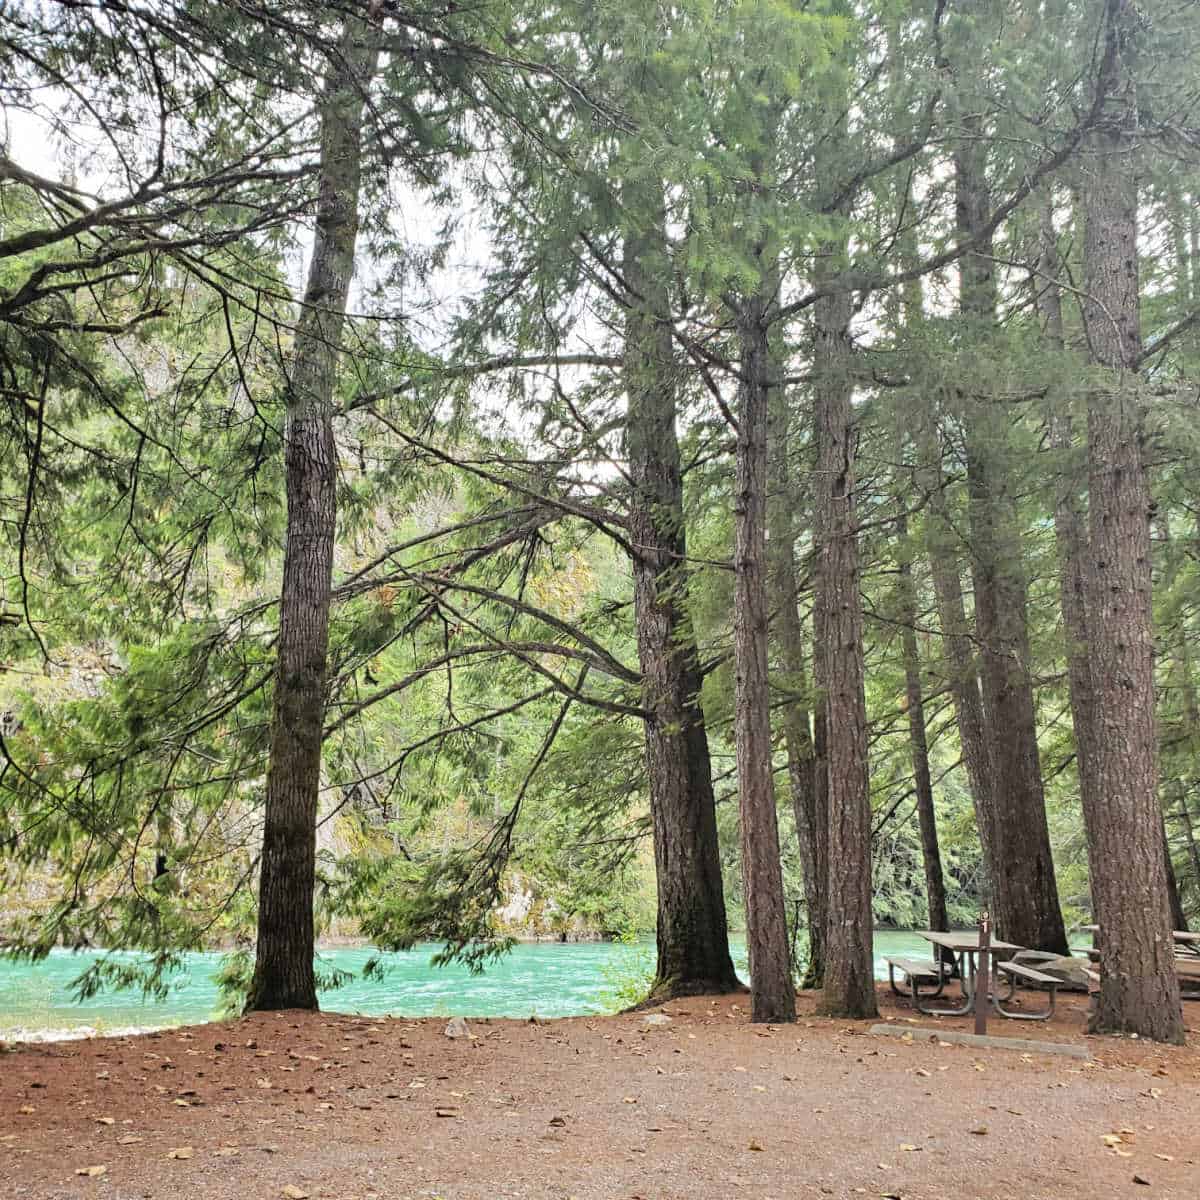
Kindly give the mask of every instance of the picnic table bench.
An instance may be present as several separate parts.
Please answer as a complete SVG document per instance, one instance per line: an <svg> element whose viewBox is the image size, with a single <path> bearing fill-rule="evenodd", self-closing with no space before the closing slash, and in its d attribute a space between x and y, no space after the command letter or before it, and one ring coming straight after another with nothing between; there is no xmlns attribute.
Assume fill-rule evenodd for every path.
<svg viewBox="0 0 1200 1200"><path fill-rule="evenodd" d="M1200 999L1200 933L1175 930L1173 934L1174 954L1173 960L1175 973L1179 981L1183 999ZM1093 934L1093 946L1085 949L1084 953L1097 970L1088 976L1093 976L1093 993L1098 989L1100 977L1098 971L1102 953L1096 944L1100 930L1099 926L1089 925L1081 928Z"/></svg>
<svg viewBox="0 0 1200 1200"><path fill-rule="evenodd" d="M1061 980L1025 963L1012 961L997 963L997 970L1008 976L1011 985L1009 994L1001 998L998 994L993 1001L995 1007L1001 1015L1015 1019L1034 1020L1047 1020L1053 1015L1056 999L1056 992ZM1036 1012L1018 1012L1003 1007L1012 998L1018 981L1040 985L1047 989L1049 997L1048 1005L1044 1010Z"/></svg>
<svg viewBox="0 0 1200 1200"><path fill-rule="evenodd" d="M944 988L946 979L951 972L949 964L909 957L896 956L886 958L889 971L889 981L892 991L898 995L915 998L920 994L931 998L940 995ZM920 980L929 979L938 981L936 989L924 993L919 993ZM904 990L896 983L896 971L901 972L908 990Z"/></svg>

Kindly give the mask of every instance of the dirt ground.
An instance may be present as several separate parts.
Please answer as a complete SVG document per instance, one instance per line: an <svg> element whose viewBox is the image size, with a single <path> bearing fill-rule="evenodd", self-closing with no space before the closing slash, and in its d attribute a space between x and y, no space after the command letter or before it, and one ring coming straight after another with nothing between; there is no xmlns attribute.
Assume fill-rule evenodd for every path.
<svg viewBox="0 0 1200 1200"><path fill-rule="evenodd" d="M904 1200L1067 1200L1135 1196L1196 1200L1200 1195L1200 1032L1186 1049L1082 1036L1082 1004L1070 996L1052 1026L995 1020L990 1033L1087 1043L1091 1062L940 1044L936 1029L966 1028L965 1021L919 1017L910 1042L869 1036L866 1026L816 1019L813 996L803 996L797 1026L753 1026L745 996L669 1003L670 1024L647 1025L644 1014L534 1022L471 1020L472 1039L448 1039L445 1019L407 1020L287 1013L128 1038L14 1047L0 1055L0 1197L207 1200L419 1200L670 1200L900 1197ZM880 991L884 1018L908 1024L915 1014Z"/></svg>

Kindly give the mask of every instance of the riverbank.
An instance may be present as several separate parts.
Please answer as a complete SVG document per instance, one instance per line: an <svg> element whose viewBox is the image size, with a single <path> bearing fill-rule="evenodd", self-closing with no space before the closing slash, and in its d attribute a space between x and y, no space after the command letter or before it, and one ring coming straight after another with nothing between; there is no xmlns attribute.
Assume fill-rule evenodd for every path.
<svg viewBox="0 0 1200 1200"><path fill-rule="evenodd" d="M638 1015L548 1021L471 1020L469 1038L446 1038L446 1022L285 1013L132 1038L18 1047L0 1057L1 1198L187 1197L191 1200L254 1200L285 1196L327 1200L720 1200L743 1194L764 1200L868 1195L924 1200L962 1194L976 1200L1087 1200L1135 1195L1194 1200L1200 1160L1200 1052L1131 1041L1082 1037L1082 998L1064 997L1061 1015L1048 1027L996 1021L996 1033L1087 1041L1092 1062L944 1045L923 1017L911 1042L870 1037L866 1025L818 1019L807 993L796 1026L751 1026L745 997L693 1000L665 1006L661 1025ZM885 998L884 1018L910 1024L912 1011Z"/></svg>
<svg viewBox="0 0 1200 1200"><path fill-rule="evenodd" d="M402 953L382 955L368 947L329 947L321 952L322 973L343 972L350 979L345 986L320 993L323 1009L364 1015L538 1017L595 1015L623 1008L648 987L654 965L654 943L598 943L523 943L479 976L458 963L434 969L429 962L439 947L430 943ZM75 1003L70 983L101 956L100 952L55 951L46 960L31 964L0 960L0 1039L16 1040L15 1031L48 1039L85 1029L105 1034L113 1030L159 1028L196 1024L210 1019L220 1010L222 1000L216 978L222 959L218 953L184 955L182 971L172 978L169 994L164 1001L144 1001L137 991L103 991L82 1004ZM886 978L885 955L928 955L928 945L911 933L876 931L877 977ZM367 961L379 956L385 968L382 978L362 978ZM745 973L745 947L734 941L735 964Z"/></svg>

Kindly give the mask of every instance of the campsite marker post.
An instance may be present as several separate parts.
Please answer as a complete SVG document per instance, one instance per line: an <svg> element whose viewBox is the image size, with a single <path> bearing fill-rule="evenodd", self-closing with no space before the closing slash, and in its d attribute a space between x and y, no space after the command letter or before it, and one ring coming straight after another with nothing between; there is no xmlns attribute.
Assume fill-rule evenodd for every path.
<svg viewBox="0 0 1200 1200"><path fill-rule="evenodd" d="M989 911L984 909L979 916L979 944L977 972L975 982L974 1006L975 1018L975 1034L985 1036L987 1025L987 1011L990 1000L990 963L991 923Z"/></svg>

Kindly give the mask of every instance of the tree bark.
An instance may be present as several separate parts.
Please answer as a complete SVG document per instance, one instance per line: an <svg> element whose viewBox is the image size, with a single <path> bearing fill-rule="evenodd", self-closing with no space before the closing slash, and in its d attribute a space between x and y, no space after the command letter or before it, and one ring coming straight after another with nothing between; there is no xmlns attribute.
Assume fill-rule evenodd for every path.
<svg viewBox="0 0 1200 1200"><path fill-rule="evenodd" d="M660 197L638 196L629 211L653 214L645 231L625 237L623 272L633 298L626 315L624 378L628 401L626 439L631 485L629 528L633 546L634 610L645 707L652 715L645 721L645 754L654 838L657 890L657 967L649 998L735 991L740 987L730 956L708 743L699 697L701 681L696 644L687 615L687 571L682 479L676 425L679 372L669 320L669 266Z"/></svg>
<svg viewBox="0 0 1200 1200"><path fill-rule="evenodd" d="M1178 725L1168 726L1165 742L1173 747L1172 758L1178 765L1165 790L1172 798L1182 827L1194 877L1200 885L1200 864L1187 805L1189 778L1196 779L1197 752L1200 748L1200 699L1197 695L1187 631L1182 612L1175 608L1173 601L1178 589L1179 558L1168 517L1163 513L1158 522L1163 562L1161 585L1168 604L1167 633L1168 652L1167 691L1172 698L1178 697ZM1173 929L1187 929L1186 918L1180 889L1170 851L1170 843L1164 816L1164 849Z"/></svg>
<svg viewBox="0 0 1200 1200"><path fill-rule="evenodd" d="M993 876L1000 861L990 756L972 635L964 604L955 528L945 494L942 459L933 404L927 404L917 429L918 477L923 492L929 496L929 511L926 521L926 545L956 722L979 834L985 876L984 893L991 896Z"/></svg>
<svg viewBox="0 0 1200 1200"><path fill-rule="evenodd" d="M1187 922L1183 907L1177 879L1171 858L1168 838L1164 819L1161 827L1162 833L1162 843L1166 875L1167 896L1171 925L1173 930L1187 931Z"/></svg>
<svg viewBox="0 0 1200 1200"><path fill-rule="evenodd" d="M935 931L949 930L946 895L937 829L927 739L920 666L920 657L916 631L918 612L915 588L912 577L912 549L909 541L907 519L902 514L896 525L898 568L899 621L901 626L910 753L913 774L925 877L929 928Z"/></svg>
<svg viewBox="0 0 1200 1200"><path fill-rule="evenodd" d="M790 790L804 886L809 946L803 982L804 988L819 988L823 981L827 875L826 864L827 815L823 794L816 787L816 750L810 724L809 691L803 627L798 609L799 593L795 562L797 496L791 480L787 409L784 388L774 388L770 403L772 423L769 451L770 495L767 507L769 578L772 606L776 613L774 634L786 697L781 706Z"/></svg>
<svg viewBox="0 0 1200 1200"><path fill-rule="evenodd" d="M1070 410L1063 398L1051 398L1048 427L1050 445L1059 457L1059 473L1054 514L1055 537L1059 566L1059 594L1066 648L1068 687L1076 745L1076 759L1081 792L1096 792L1094 745L1098 730L1093 681L1087 647L1087 607L1086 586L1087 534L1080 502L1081 476L1075 462L1074 429ZM1038 305L1048 344L1060 352L1065 346L1061 293L1057 283L1060 265L1052 216L1052 198L1047 194L1040 213Z"/></svg>
<svg viewBox="0 0 1200 1200"><path fill-rule="evenodd" d="M827 694L824 660L819 648L824 645L823 625L820 606L814 599L812 618L813 642L812 668L814 700L812 718L813 742L813 843L817 861L816 870L821 890L820 901L823 923L819 934L820 956L815 968L812 959L803 981L806 987L824 987L825 949L829 924L829 751ZM819 545L819 520L814 513L814 544Z"/></svg>
<svg viewBox="0 0 1200 1200"><path fill-rule="evenodd" d="M989 750L995 859L990 870L996 933L1015 944L1067 954L1069 950L1059 902L1047 822L1037 740L1036 713L1029 664L1027 596L1015 502L1010 487L1015 465L1008 447L1008 415L997 403L963 399L976 631L980 645L980 674ZM986 345L994 332L996 299L990 239L985 238L960 261L960 311L968 344ZM990 203L981 144L974 141L956 151L956 221L963 236L977 239L989 216Z"/></svg>
<svg viewBox="0 0 1200 1200"><path fill-rule="evenodd" d="M336 522L336 456L332 423L333 397L340 340L354 263L361 173L361 139L366 92L378 58L378 41L362 22L349 19L337 62L331 67L323 98L316 226L303 305L296 328L290 376L287 382L285 436L287 521L260 876L256 962L245 1010L317 1009L314 966L315 837L325 705L331 574Z"/></svg>
<svg viewBox="0 0 1200 1200"><path fill-rule="evenodd" d="M852 313L852 298L844 292L819 301L814 312L814 394L817 452L816 491L820 514L816 602L821 614L821 640L816 652L822 657L827 746L828 861L828 917L821 1012L831 1015L863 1019L877 1015L873 947L871 816L868 780L867 725L864 687L863 617L860 592L855 491L855 437L850 370L849 326Z"/></svg>
<svg viewBox="0 0 1200 1200"><path fill-rule="evenodd" d="M1176 798L1180 822L1184 831L1185 841L1193 876L1193 886L1200 891L1200 846L1196 838L1190 810L1187 802L1186 789L1180 787Z"/></svg>
<svg viewBox="0 0 1200 1200"><path fill-rule="evenodd" d="M735 691L735 747L738 774L742 861L751 983L752 1021L782 1022L795 1020L795 990L791 974L773 779L768 670L768 617L766 575L766 503L768 479L769 394L772 380L768 338L770 301L762 292L744 301L737 312L740 349L734 513L735 521L734 563L735 575L734 637Z"/></svg>
<svg viewBox="0 0 1200 1200"><path fill-rule="evenodd" d="M1197 778L1197 762L1200 757L1200 702L1194 680L1193 665L1186 637L1182 628L1174 641L1174 671L1179 681L1178 686L1182 696L1182 729L1179 741L1187 767L1178 774L1174 782L1174 803L1182 830L1195 892L1200 895L1200 846L1197 842L1188 801L1189 790L1195 786ZM1175 925L1182 930L1187 925Z"/></svg>
<svg viewBox="0 0 1200 1200"><path fill-rule="evenodd" d="M1138 16L1129 0L1107 0L1103 86L1109 87L1109 122L1095 132L1082 162L1085 227L1083 316L1093 362L1104 371L1088 394L1088 459L1090 538L1088 569L1088 651L1093 670L1099 736L1095 740L1096 789L1083 796L1095 913L1100 929L1101 989L1091 1025L1094 1031L1133 1033L1159 1041L1183 1043L1184 1032L1178 980L1175 974L1158 803L1151 600L1150 492L1141 453L1143 433L1135 370L1141 350L1137 238L1138 189L1130 161L1137 115L1132 95L1132 59Z"/></svg>

